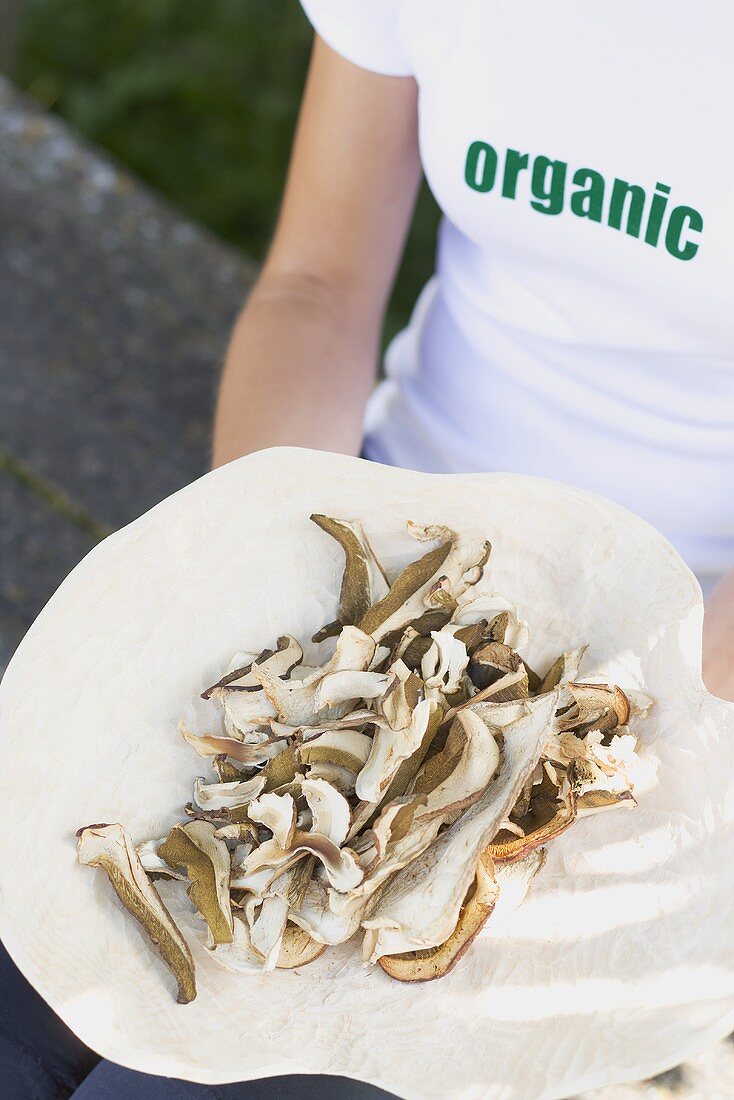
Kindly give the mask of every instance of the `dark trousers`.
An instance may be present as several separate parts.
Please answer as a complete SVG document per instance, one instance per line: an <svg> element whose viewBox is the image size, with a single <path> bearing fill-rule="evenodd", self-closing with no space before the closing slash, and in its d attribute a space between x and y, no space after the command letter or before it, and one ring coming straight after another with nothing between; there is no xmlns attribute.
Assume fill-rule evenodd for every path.
<svg viewBox="0 0 734 1100"><path fill-rule="evenodd" d="M0 944L0 1097L4 1100L65 1100L73 1096L75 1100L385 1100L389 1095L368 1085L335 1076L287 1076L239 1084L206 1086L134 1072L100 1058L76 1038L25 980Z"/></svg>

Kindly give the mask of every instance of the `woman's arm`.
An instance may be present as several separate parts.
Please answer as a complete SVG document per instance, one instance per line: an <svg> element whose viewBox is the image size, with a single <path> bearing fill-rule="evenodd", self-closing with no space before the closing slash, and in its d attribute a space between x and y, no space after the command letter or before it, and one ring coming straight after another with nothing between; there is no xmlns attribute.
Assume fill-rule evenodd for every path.
<svg viewBox="0 0 734 1100"><path fill-rule="evenodd" d="M359 68L341 57L316 38L297 129L284 197L274 240L262 272L234 329L220 385L214 429L213 462L217 466L248 452L271 445L289 444L356 453L360 445L364 404L374 382L384 310L404 244L421 174L417 142L417 87L411 78L382 76Z"/></svg>

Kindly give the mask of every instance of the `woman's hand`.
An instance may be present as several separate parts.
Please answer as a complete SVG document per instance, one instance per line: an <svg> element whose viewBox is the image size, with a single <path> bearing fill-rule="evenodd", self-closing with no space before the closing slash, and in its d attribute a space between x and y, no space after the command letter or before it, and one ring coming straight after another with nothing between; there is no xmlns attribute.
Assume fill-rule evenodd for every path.
<svg viewBox="0 0 734 1100"><path fill-rule="evenodd" d="M421 174L417 137L417 85L411 77L385 77L349 63L317 38L298 125L285 194L275 237L261 275L234 330L223 373L217 405L213 447L214 466L270 445L292 445L359 453L364 406L375 379L383 314L402 250Z"/></svg>
<svg viewBox="0 0 734 1100"><path fill-rule="evenodd" d="M710 691L721 698L734 701L734 568L722 578L706 600L703 631L703 675L705 684Z"/></svg>

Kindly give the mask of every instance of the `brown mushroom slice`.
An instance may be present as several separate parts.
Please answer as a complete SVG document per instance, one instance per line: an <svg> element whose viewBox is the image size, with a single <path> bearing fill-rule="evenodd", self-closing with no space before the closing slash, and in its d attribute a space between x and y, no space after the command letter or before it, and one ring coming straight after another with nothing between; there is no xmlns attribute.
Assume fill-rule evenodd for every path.
<svg viewBox="0 0 734 1100"><path fill-rule="evenodd" d="M375 722L375 711L365 708L360 708L345 714L342 718L323 722L313 726L291 726L271 720L270 725L274 735L285 738L294 737L302 741L316 737L325 732L343 729L362 729L366 726Z"/></svg>
<svg viewBox="0 0 734 1100"><path fill-rule="evenodd" d="M201 777L197 777L194 782L193 793L193 801L201 809L214 811L246 805L261 794L265 785L265 778L261 775L257 775L249 780L207 784Z"/></svg>
<svg viewBox="0 0 734 1100"><path fill-rule="evenodd" d="M247 847L248 852L259 843L258 832L256 825L248 821L232 823L217 827L214 835L221 839L230 840L238 842L238 847L235 852L239 851L239 847ZM232 860L234 864L235 855L233 852Z"/></svg>
<svg viewBox="0 0 734 1100"><path fill-rule="evenodd" d="M391 845L394 846L406 837L411 828L420 809L426 805L427 795L411 795L401 797L383 807L367 834L371 842L370 847L365 851L362 860L366 875L373 870L377 863L386 858ZM363 840L354 843L355 849L362 846Z"/></svg>
<svg viewBox="0 0 734 1100"><path fill-rule="evenodd" d="M331 842L327 837L300 831L296 831L289 847L284 851L276 841L265 841L246 858L244 866L247 873L257 871L265 867L281 867L292 857L301 852L311 853L322 863L329 882L339 892L351 890L362 881L363 873L355 854L348 848L340 848Z"/></svg>
<svg viewBox="0 0 734 1100"><path fill-rule="evenodd" d="M253 661L266 659L273 654L273 650L266 648L258 654L239 652L234 655L225 674L215 683L199 694L202 699L208 700L218 688L225 687L247 678Z"/></svg>
<svg viewBox="0 0 734 1100"><path fill-rule="evenodd" d="M625 725L630 715L630 703L625 694L619 687L605 684L582 683L569 681L566 685L574 700L574 705L559 718L558 727L561 732L573 732L578 736L582 736L593 729L605 733L621 725Z"/></svg>
<svg viewBox="0 0 734 1100"><path fill-rule="evenodd" d="M501 830L485 850L496 863L515 863L525 858L538 848L542 847L563 833L573 824L577 817L576 796L571 791L566 799L558 803L558 807L552 817L541 825L529 831L526 831L524 836L516 836L511 839L505 839L509 834Z"/></svg>
<svg viewBox="0 0 734 1100"><path fill-rule="evenodd" d="M328 945L318 942L308 935L306 931L289 921L285 929L281 942L280 951L276 965L277 969L293 969L309 964L323 954Z"/></svg>
<svg viewBox="0 0 734 1100"><path fill-rule="evenodd" d="M421 951L381 956L378 961L381 967L390 977L405 982L416 982L429 981L445 976L467 950L492 913L499 893L499 888L494 877L491 859L483 854L478 863L474 880L463 902L455 929L446 941L440 946Z"/></svg>
<svg viewBox="0 0 734 1100"><path fill-rule="evenodd" d="M389 940L391 953L435 947L448 939L457 922L460 908L473 877L480 854L496 834L499 824L507 817L526 781L540 758L547 728L552 720L557 703L557 692L525 701L526 714L502 728L503 744L499 770L480 797L411 864L393 876L383 889L369 915L369 932L365 939L366 956L373 962L385 953L384 944ZM401 936L403 947L395 947Z"/></svg>
<svg viewBox="0 0 734 1100"><path fill-rule="evenodd" d="M477 712L466 710L458 713L452 723L443 752L449 771L430 791L426 790L426 771L419 776L414 787L415 794L425 791L427 798L425 809L419 812L416 819L420 824L457 810L463 810L472 805L480 798L500 766L501 757L499 745L491 728Z"/></svg>
<svg viewBox="0 0 734 1100"><path fill-rule="evenodd" d="M634 808L638 803L630 790L613 791L598 789L584 791L576 797L578 818L591 815L604 810L619 808Z"/></svg>
<svg viewBox="0 0 734 1100"><path fill-rule="evenodd" d="M183 721L179 723L179 731L188 744L195 749L198 755L206 757L223 754L245 765L255 766L266 762L281 750L276 746L283 747L284 743L278 737L267 737L256 743L248 743L232 738L209 734L198 735L189 730Z"/></svg>
<svg viewBox="0 0 734 1100"><path fill-rule="evenodd" d="M351 810L346 798L331 784L320 778L309 777L302 780L301 789L312 815L311 832L323 835L340 847L346 839L350 827Z"/></svg>
<svg viewBox="0 0 734 1100"><path fill-rule="evenodd" d="M79 862L85 865L103 868L122 904L143 927L155 948L176 979L178 987L178 1002L184 1004L194 1000L196 993L194 960L186 942L145 871L129 835L119 823L88 825L78 831L77 853Z"/></svg>
<svg viewBox="0 0 734 1100"><path fill-rule="evenodd" d="M275 651L268 650L258 655L251 664L247 674L236 680L219 686L224 696L230 693L251 692L258 692L262 687L252 672L252 664L257 664L259 668L266 667L271 674L285 678L291 675L294 670L303 660L303 650L299 642L293 637L289 635L283 635L277 639L277 647Z"/></svg>
<svg viewBox="0 0 734 1100"><path fill-rule="evenodd" d="M267 792L250 802L248 809L248 815L251 821L264 826L272 832L277 842L282 849L287 849L291 844L296 828L297 811L295 802L291 794L278 794L274 792Z"/></svg>
<svg viewBox="0 0 734 1100"><path fill-rule="evenodd" d="M217 692L248 692L261 690L261 686L252 673L252 664L266 665L274 675L287 677L303 658L303 650L297 640L289 635L282 635L277 642L277 650L265 649L260 654L252 656L249 662L242 664L241 659L245 654L237 654L232 663L234 667L217 682L201 694L202 699L208 699Z"/></svg>
<svg viewBox="0 0 734 1100"><path fill-rule="evenodd" d="M345 563L341 586L338 619L339 626L357 625L372 605L382 600L389 590L389 585L383 569L379 562L359 521L347 521L315 513L309 518L338 542L344 551ZM314 640L320 640L324 632L319 632L319 637L314 636Z"/></svg>
<svg viewBox="0 0 734 1100"><path fill-rule="evenodd" d="M299 749L300 760L307 765L331 764L357 773L363 768L369 756L372 746L372 738L356 730L333 730L324 733L302 744Z"/></svg>
<svg viewBox="0 0 734 1100"><path fill-rule="evenodd" d="M193 821L186 824L174 826L166 839L158 848L158 853L172 868L183 867L190 882L188 895L207 923L212 943L216 944L232 942L233 922L229 893L230 883L230 855L225 841L215 836L216 828L213 823L204 821Z"/></svg>
<svg viewBox="0 0 734 1100"><path fill-rule="evenodd" d="M164 838L149 840L136 847L138 857L148 875L154 878L162 878L186 881L186 875L172 869L157 853L157 848Z"/></svg>
<svg viewBox="0 0 734 1100"><path fill-rule="evenodd" d="M490 641L477 648L472 656L468 669L469 676L475 686L479 690L486 688L508 673L516 672L525 665L522 659L512 648L501 642L495 641Z"/></svg>
<svg viewBox="0 0 734 1100"><path fill-rule="evenodd" d="M234 782L246 779L246 770L238 768L223 754L219 754L212 759L211 763L219 782Z"/></svg>
<svg viewBox="0 0 734 1100"><path fill-rule="evenodd" d="M300 759L299 749L297 745L291 744L267 762L260 774L265 780L264 790L268 792L293 782L299 773Z"/></svg>
<svg viewBox="0 0 734 1100"><path fill-rule="evenodd" d="M383 797L377 805L369 802L360 802L354 809L348 839L355 836L375 819L382 808L389 803L405 795L421 768L443 721L444 711L438 705L430 716L428 725L420 745L414 753L400 764Z"/></svg>
<svg viewBox="0 0 734 1100"><path fill-rule="evenodd" d="M468 587L479 580L491 549L489 542L457 535L447 528L425 528L409 524L410 534L423 541L441 538L447 540L417 560L407 565L395 580L386 596L369 610L360 622L360 627L378 641L396 630L401 630L426 610L426 597L436 592L436 582L442 580L441 590L444 600L447 593L454 602Z"/></svg>
<svg viewBox="0 0 734 1100"><path fill-rule="evenodd" d="M424 699L415 707L409 725L402 729L393 730L388 727L378 726L371 742L369 755L356 777L355 792L360 801L376 803L381 800L402 762L409 758L420 746L428 728L431 716L438 706L434 700Z"/></svg>
<svg viewBox="0 0 734 1100"><path fill-rule="evenodd" d="M290 908L297 911L302 907L304 898L318 861L314 855L304 855L294 866L289 880L286 895Z"/></svg>
<svg viewBox="0 0 734 1100"><path fill-rule="evenodd" d="M539 690L542 693L549 691L574 679L577 674L584 655L588 649L588 645L583 645L561 654L553 663L543 676Z"/></svg>
<svg viewBox="0 0 734 1100"><path fill-rule="evenodd" d="M527 622L519 617L517 606L513 602L496 592L478 593L470 589L459 598L451 620L455 626L463 627L475 624L483 620L488 624L483 634L483 641L500 641L516 650L527 644L529 640L529 631Z"/></svg>

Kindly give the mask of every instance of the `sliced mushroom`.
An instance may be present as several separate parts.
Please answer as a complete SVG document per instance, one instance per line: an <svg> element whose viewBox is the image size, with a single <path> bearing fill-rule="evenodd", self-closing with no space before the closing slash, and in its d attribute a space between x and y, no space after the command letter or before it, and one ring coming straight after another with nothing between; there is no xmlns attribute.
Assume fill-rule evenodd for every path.
<svg viewBox="0 0 734 1100"><path fill-rule="evenodd" d="M351 812L349 804L346 799L334 786L322 779L309 777L302 781L301 788L312 815L311 832L323 835L340 847L345 841L349 831Z"/></svg>
<svg viewBox="0 0 734 1100"><path fill-rule="evenodd" d="M387 594L389 587L385 574L358 520L348 521L313 513L311 520L339 543L345 553L345 564L341 588L338 616L338 625L357 625L372 605L380 601ZM321 640L323 632L313 637L315 641Z"/></svg>
<svg viewBox="0 0 734 1100"><path fill-rule="evenodd" d="M430 603L425 598L432 597L436 601L436 582L440 581L441 600L445 602L447 598L455 602L464 591L479 579L490 552L489 542L458 536L446 527L422 527L409 523L409 532L422 542L439 538L446 540L418 560L409 564L397 577L386 596L369 610L359 624L362 629L379 641L392 632L403 629L407 624L421 615Z"/></svg>
<svg viewBox="0 0 734 1100"><path fill-rule="evenodd" d="M581 662L588 646L582 645L572 650L562 653L550 667L543 676L539 691L543 693L549 691L574 679L578 673Z"/></svg>
<svg viewBox="0 0 734 1100"><path fill-rule="evenodd" d="M512 648L499 641L490 641L476 649L470 661L468 671L470 678L477 689L481 690L488 687L502 677L510 673L515 673L524 666L522 659Z"/></svg>
<svg viewBox="0 0 734 1100"><path fill-rule="evenodd" d="M428 981L445 976L467 950L492 913L499 893L499 888L495 880L491 859L484 853L478 863L474 880L462 905L456 926L450 937L440 946L426 950L392 955L384 955L378 960L381 967L389 976L403 982L415 982Z"/></svg>
<svg viewBox="0 0 734 1100"><path fill-rule="evenodd" d="M216 811L225 808L234 808L248 804L262 792L266 781L262 775L257 775L249 780L207 784L200 776L194 780L193 797L195 804L204 810Z"/></svg>
<svg viewBox="0 0 734 1100"><path fill-rule="evenodd" d="M184 825L176 825L158 849L158 853L173 869L183 865L190 883L187 893L207 923L212 942L216 944L233 942L233 921L229 894L230 880L230 855L225 841L215 836L216 828L212 823L204 821L193 821Z"/></svg>
<svg viewBox="0 0 734 1100"><path fill-rule="evenodd" d="M246 663L236 667L215 684L202 693L202 698L207 699L220 690L228 692L244 692L259 691L262 687L252 673L252 664L265 665L273 675L287 677L296 665L303 660L303 650L297 640L289 635L284 635L277 640L277 650L266 649Z"/></svg>
<svg viewBox="0 0 734 1100"><path fill-rule="evenodd" d="M309 964L323 954L326 949L326 944L320 943L313 939L304 930L289 921L285 929L276 966L280 969L292 969Z"/></svg>
<svg viewBox="0 0 734 1100"><path fill-rule="evenodd" d="M268 792L261 795L249 804L248 815L251 821L263 825L271 831L280 847L285 850L290 846L296 829L296 821L297 813L295 801L290 794L278 794L274 792Z"/></svg>
<svg viewBox="0 0 734 1100"><path fill-rule="evenodd" d="M569 681L566 685L574 700L574 705L559 718L558 727L561 732L573 731L579 738L592 729L605 733L621 725L625 725L630 715L630 703L623 691L618 687L605 684L592 684Z"/></svg>
<svg viewBox="0 0 734 1100"><path fill-rule="evenodd" d="M461 686L463 677L469 663L469 655L463 642L454 635L449 629L431 632L433 644L424 655L421 664L421 674L427 689L434 687L438 688L447 695L455 693Z"/></svg>
<svg viewBox="0 0 734 1100"><path fill-rule="evenodd" d="M603 810L621 807L626 808L632 808L638 804L631 790L611 791L600 789L595 789L583 793L577 796L576 800L578 817L588 816Z"/></svg>
<svg viewBox="0 0 734 1100"><path fill-rule="evenodd" d="M499 823L507 817L526 781L540 758L545 732L555 712L558 697L556 692L526 701L526 715L502 728L503 746L499 771L482 795L450 828L446 830L408 867L393 876L383 890L370 914L369 959L375 961L388 951L393 953L434 947L446 941L456 925L461 905L473 877L480 854L496 834Z"/></svg>
<svg viewBox="0 0 734 1100"><path fill-rule="evenodd" d="M426 808L418 813L417 821L421 823L457 810L464 810L478 801L500 766L501 755L497 740L491 728L477 712L467 710L458 713L452 723L442 755L447 766L456 761L446 775L428 791L425 771L418 776L414 789L415 793L427 793Z"/></svg>
<svg viewBox="0 0 734 1100"><path fill-rule="evenodd" d="M302 762L309 765L326 763L347 769L356 773L360 771L368 759L372 746L372 738L356 730L335 730L328 731L300 746L299 754Z"/></svg>
<svg viewBox="0 0 734 1100"><path fill-rule="evenodd" d="M232 738L209 734L197 735L190 731L182 720L179 724L179 731L188 744L201 756L211 756L223 754L243 764L251 766L258 765L266 762L279 752L284 743L278 737L266 737L258 743L248 743Z"/></svg>
<svg viewBox="0 0 734 1100"><path fill-rule="evenodd" d="M148 874L154 878L165 878L186 881L186 876L170 868L168 864L158 856L157 848L164 838L160 838L156 840L150 840L136 847L136 851L141 863Z"/></svg>
<svg viewBox="0 0 734 1100"><path fill-rule="evenodd" d="M496 863L513 863L523 859L538 848L543 846L563 833L573 824L577 816L576 796L571 791L565 801L558 801L554 815L543 823L534 827L524 827L524 835L507 839L509 833L501 831L485 849Z"/></svg>
<svg viewBox="0 0 734 1100"><path fill-rule="evenodd" d="M281 867L288 859L301 852L311 853L322 863L328 879L335 890L342 892L352 889L362 881L363 873L355 854L348 848L339 848L326 837L299 831L296 831L289 847L285 851L274 841L266 841L251 853L245 861L245 872L257 871L265 867Z"/></svg>
<svg viewBox="0 0 734 1100"><path fill-rule="evenodd" d="M347 702L351 704L356 700L368 700L376 698L384 693L390 682L390 676L378 672L340 670L324 677L318 684L315 691L314 704L317 712Z"/></svg>
<svg viewBox="0 0 734 1100"><path fill-rule="evenodd" d="M85 865L100 867L104 870L123 905L144 928L157 951L176 979L178 987L178 1002L184 1004L194 1000L196 993L194 962L186 942L145 871L129 835L119 823L88 825L78 831L77 851L79 862Z"/></svg>
<svg viewBox="0 0 734 1100"><path fill-rule="evenodd" d="M252 946L263 956L263 969L268 970L275 969L280 955L288 914L288 901L280 896L267 896L262 899L257 917L251 922L250 933Z"/></svg>
<svg viewBox="0 0 734 1100"><path fill-rule="evenodd" d="M388 727L378 727L372 740L368 757L358 774L355 785L355 791L360 801L376 803L382 799L401 763L411 757L420 746L429 724L431 716L438 705L432 700L424 699L414 708L409 725L402 729L393 730Z"/></svg>

